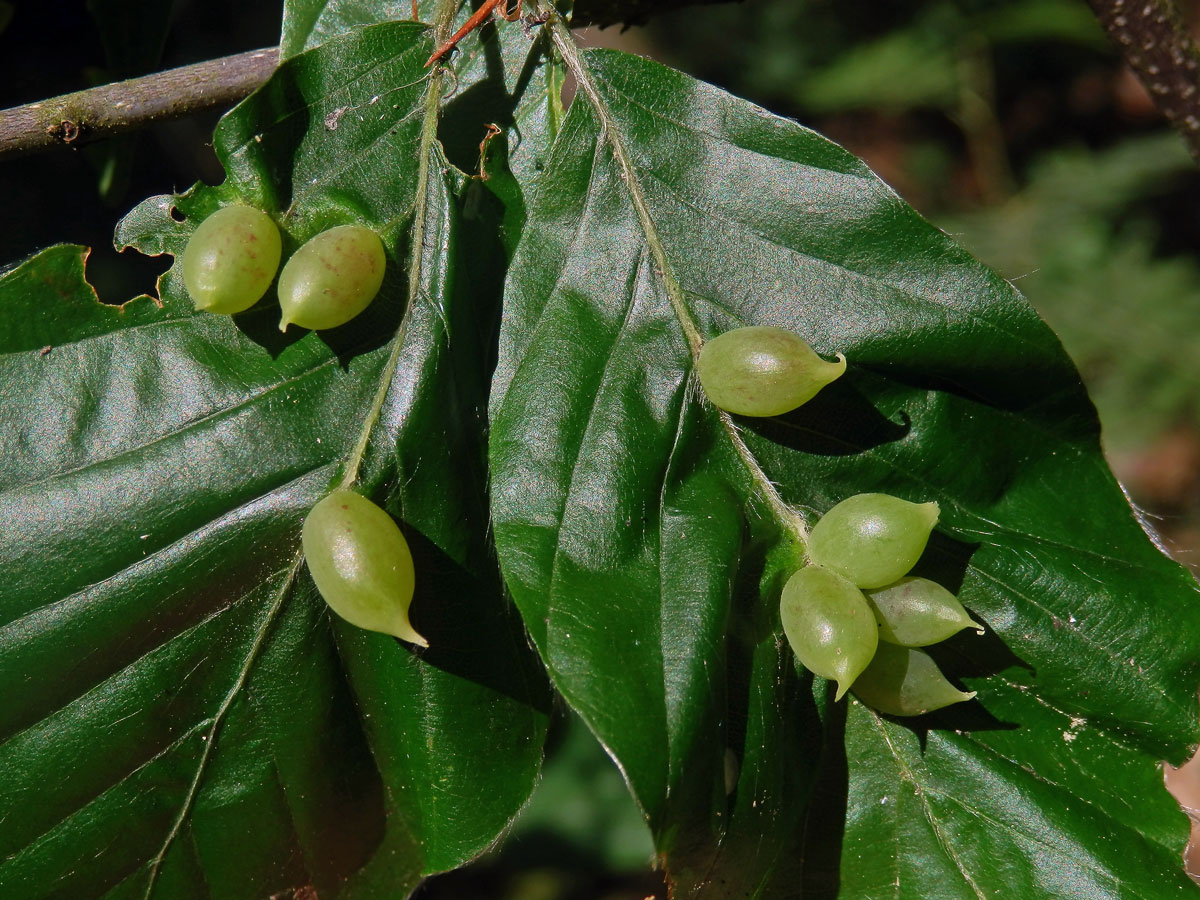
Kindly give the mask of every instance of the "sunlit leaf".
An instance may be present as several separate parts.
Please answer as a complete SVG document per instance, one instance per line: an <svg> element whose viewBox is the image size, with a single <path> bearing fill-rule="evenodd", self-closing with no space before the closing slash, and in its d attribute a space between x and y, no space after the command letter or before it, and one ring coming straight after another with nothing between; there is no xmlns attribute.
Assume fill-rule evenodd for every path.
<svg viewBox="0 0 1200 900"><path fill-rule="evenodd" d="M388 275L379 298L353 323L327 333L279 332L272 291L254 310L234 318L193 313L175 266L162 279L162 310L145 298L119 310L100 306L84 281L80 248L51 248L0 278L0 516L0 671L7 696L0 731L0 896L263 897L308 886L324 897L403 897L425 873L456 867L488 847L528 796L537 772L548 705L544 678L505 599L488 545L482 431L491 311L459 265L463 186L433 142L428 112L442 101L422 66L432 46L424 26L402 23L357 30L286 62L262 89L222 121L215 143L229 180L145 202L124 221L117 238L150 253L180 254L196 221L224 202L249 202L277 217L288 251L328 225L357 220L379 232L389 253ZM383 635L362 632L329 615L299 561L299 524L366 434L361 486L402 521L416 559L418 587L412 616L432 646L422 653Z"/></svg>
<svg viewBox="0 0 1200 900"><path fill-rule="evenodd" d="M544 174L510 274L491 416L493 515L503 571L553 681L618 760L646 814L680 897L1168 897L1198 895L1179 865L1187 821L1162 788L1159 759L1181 760L1195 742L1200 610L1194 581L1149 541L1101 457L1095 413L1058 341L1015 290L919 217L856 159L810 131L654 63L611 51L575 55L562 31L558 38L581 86ZM945 671L979 694L979 700L908 722L880 717L854 701L840 705L793 661L777 623L780 582L798 563L798 514L809 522L847 495L872 490L942 505L940 530L917 570L953 588L989 633L960 635L934 650ZM846 353L851 369L807 406L775 420L734 420L707 405L691 374L696 340L750 322L793 328L824 354Z"/></svg>

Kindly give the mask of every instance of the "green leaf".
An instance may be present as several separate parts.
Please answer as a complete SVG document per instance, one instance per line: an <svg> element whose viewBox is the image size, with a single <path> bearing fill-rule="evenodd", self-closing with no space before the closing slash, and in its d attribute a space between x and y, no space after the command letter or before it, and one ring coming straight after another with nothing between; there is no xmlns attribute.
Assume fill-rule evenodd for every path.
<svg viewBox="0 0 1200 900"><path fill-rule="evenodd" d="M412 0L386 0L382 3L377 0L285 0L284 6L280 50L281 58L285 59L317 46L356 27L412 19ZM418 10L424 14L419 21L429 21L438 0L420 0Z"/></svg>
<svg viewBox="0 0 1200 900"><path fill-rule="evenodd" d="M1004 204L940 222L943 226L1009 278L1020 278L1021 288L1053 327L1084 375L1105 429L1105 446L1110 456L1153 444L1162 433L1200 415L1200 372L1190 363L1200 352L1200 307L1178 298L1200 294L1200 265L1192 253L1165 255L1162 246L1165 236L1145 208L1182 190L1195 173L1195 162L1173 132L1165 131L1130 139L1098 151L1076 148L1046 155L1030 173L1028 186ZM1136 306L1125 301L1129 296L1139 297Z"/></svg>
<svg viewBox="0 0 1200 900"><path fill-rule="evenodd" d="M448 63L453 70L452 87L446 94L438 136L451 162L463 172L487 173L488 178L471 191L470 207L477 210L485 204L483 187L502 211L499 234L472 233L478 256L487 257L486 244L499 242L503 268L517 241L524 218L526 190L537 181L564 114L561 97L564 76L561 64L548 50L549 42L540 38L540 32L501 22L483 26L465 37ZM315 46L356 24L411 19L412 0L395 0L382 4L345 0L289 0L285 3L282 52L284 56ZM421 20L432 19L435 0L419 0ZM465 3L455 22L463 23L472 11ZM491 125L501 130L489 139ZM486 140L486 169L481 145Z"/></svg>
<svg viewBox="0 0 1200 900"><path fill-rule="evenodd" d="M1181 760L1198 738L1195 701L1200 613L1194 581L1150 542L1102 459L1094 410L1057 340L1015 290L917 215L852 156L808 130L657 64L615 52L579 52L563 28L554 37L580 86L537 192L510 274L491 409L492 512L503 573L553 680L620 764L656 836L679 897L1175 897L1200 895L1181 870L1187 820L1162 788L1159 759ZM988 631L934 648L943 669L980 699L915 721L882 718L855 701L834 705L829 687L796 665L778 627L779 589L800 558L806 524L842 498L864 490L941 503L943 523L917 571L950 586ZM707 404L690 372L700 340L751 322L793 328L823 353L845 352L851 369L810 404L777 420L736 420Z"/></svg>
<svg viewBox="0 0 1200 900"><path fill-rule="evenodd" d="M489 294L478 294L462 266L463 187L432 140L443 84L421 68L432 46L425 27L407 23L360 29L282 64L269 83L223 120L214 141L228 181L145 202L121 224L117 243L177 256L201 216L230 200L257 204L278 219L289 250L324 227L344 221L364 221L384 238L390 270L378 300L353 323L329 332L279 335L273 297L237 318L193 313L174 265L161 280L162 308L143 298L119 310L99 305L83 277L81 248L54 247L0 276L0 572L0 679L7 697L0 724L0 807L21 813L0 817L0 896L260 898L309 885L322 897L394 898L406 895L424 874L458 866L491 844L529 795L540 760L549 702L544 677L505 598L488 544L482 419L487 387ZM426 653L331 618L300 563L298 529L305 513L343 471L402 520L416 559L418 583L412 618L432 644Z"/></svg>

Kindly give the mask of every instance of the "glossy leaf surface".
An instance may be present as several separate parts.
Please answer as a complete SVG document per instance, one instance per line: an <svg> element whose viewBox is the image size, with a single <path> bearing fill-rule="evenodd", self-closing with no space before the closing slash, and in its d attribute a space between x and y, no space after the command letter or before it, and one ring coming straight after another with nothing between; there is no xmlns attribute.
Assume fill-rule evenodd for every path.
<svg viewBox="0 0 1200 900"><path fill-rule="evenodd" d="M0 726L0 809L0 869L0 896L11 897L261 898L309 888L324 897L401 898L427 873L460 865L489 845L528 796L538 769L548 701L543 677L504 598L488 549L481 427L487 388L488 293L474 290L457 259L463 187L432 142L428 109L442 97L420 67L431 48L425 27L401 23L358 30L283 64L269 83L223 120L214 140L229 177L223 185L147 201L126 218L117 237L148 252L181 253L199 215L236 199L277 215L291 249L315 232L347 220L367 221L385 240L391 274L370 310L343 330L280 337L271 308L230 319L193 313L175 264L161 281L163 308L143 299L121 310L100 306L84 280L80 248L54 247L0 277L0 572L0 679L7 697ZM412 618L433 646L421 656L388 636L366 633L330 616L299 564L300 522L353 455L363 434L361 487L404 524L419 574Z"/></svg>
<svg viewBox="0 0 1200 900"><path fill-rule="evenodd" d="M537 193L510 275L491 414L493 513L503 573L555 683L619 761L654 829L679 896L893 898L1063 897L1081 900L1199 896L1179 865L1187 821L1162 786L1159 759L1181 760L1195 743L1200 613L1195 583L1149 541L1101 458L1095 414L1058 342L1014 289L925 222L849 154L801 127L646 60L600 50L572 59L580 86ZM812 520L842 498L868 490L941 505L939 532L915 571L953 588L991 633L958 636L936 650L939 664L980 698L907 724L879 717L856 702L831 707L829 687L796 670L776 615L782 576L796 567L798 528L789 508ZM847 374L789 417L738 426L700 401L691 371L698 340L747 323L777 325L808 336L819 354L846 353ZM738 762L735 790L725 793L726 753Z"/></svg>

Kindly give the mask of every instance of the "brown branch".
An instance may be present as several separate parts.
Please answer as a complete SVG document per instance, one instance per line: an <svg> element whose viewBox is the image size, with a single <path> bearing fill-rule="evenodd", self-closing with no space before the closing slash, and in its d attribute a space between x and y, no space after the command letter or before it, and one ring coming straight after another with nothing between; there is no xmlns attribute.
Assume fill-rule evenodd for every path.
<svg viewBox="0 0 1200 900"><path fill-rule="evenodd" d="M1121 54L1138 76L1160 111L1181 134L1194 157L1200 160L1200 59L1195 42L1185 26L1177 17L1168 0L1088 0L1096 15Z"/></svg>
<svg viewBox="0 0 1200 900"><path fill-rule="evenodd" d="M71 146L141 128L150 123L183 117L207 110L231 105L247 95L266 80L278 65L278 49L268 48L226 57L98 87L15 108L0 111L0 160L61 145Z"/></svg>

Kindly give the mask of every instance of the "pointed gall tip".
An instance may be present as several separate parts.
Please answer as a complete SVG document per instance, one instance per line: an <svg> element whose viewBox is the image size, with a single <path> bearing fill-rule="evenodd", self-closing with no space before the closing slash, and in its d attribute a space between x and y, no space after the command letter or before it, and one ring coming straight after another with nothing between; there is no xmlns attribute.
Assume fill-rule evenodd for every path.
<svg viewBox="0 0 1200 900"><path fill-rule="evenodd" d="M838 353L836 361L832 362L823 359L819 359L819 365L811 367L808 374L819 386L818 389L835 381L846 372L846 360L844 354Z"/></svg>
<svg viewBox="0 0 1200 900"><path fill-rule="evenodd" d="M835 695L835 702L840 701L849 689L851 686L852 680L838 680L837 684L838 686Z"/></svg>
<svg viewBox="0 0 1200 900"><path fill-rule="evenodd" d="M406 617L397 621L392 633L400 639L407 642L423 648L428 648L429 644L426 638L416 631Z"/></svg>

